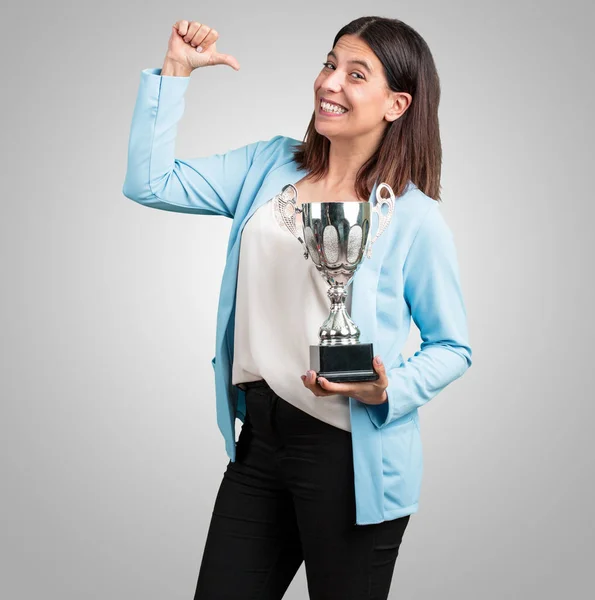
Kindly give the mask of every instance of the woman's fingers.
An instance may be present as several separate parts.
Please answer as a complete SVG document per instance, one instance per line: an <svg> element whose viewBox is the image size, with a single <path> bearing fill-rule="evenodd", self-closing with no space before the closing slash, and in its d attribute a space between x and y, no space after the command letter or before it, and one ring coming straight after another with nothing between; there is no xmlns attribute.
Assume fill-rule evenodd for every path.
<svg viewBox="0 0 595 600"><path fill-rule="evenodd" d="M168 59L193 69L206 66L220 65L222 64L230 66L236 70L240 68L238 61L231 55L218 52L216 48L216 43L220 34L214 29L203 23L196 21L179 20L173 26L173 31L168 48Z"/></svg>
<svg viewBox="0 0 595 600"><path fill-rule="evenodd" d="M213 44L218 38L218 33L213 29L206 26L201 26L191 40L190 44L195 47L202 47L203 51Z"/></svg>
<svg viewBox="0 0 595 600"><path fill-rule="evenodd" d="M351 382L331 382L322 377L317 377L315 372L309 370L306 375L302 375L303 384L307 387L317 396L322 396L336 394L352 397L369 404L378 404L384 402L384 393L388 386L388 377L384 366L379 356L376 356L372 366L378 375L378 379L373 381Z"/></svg>

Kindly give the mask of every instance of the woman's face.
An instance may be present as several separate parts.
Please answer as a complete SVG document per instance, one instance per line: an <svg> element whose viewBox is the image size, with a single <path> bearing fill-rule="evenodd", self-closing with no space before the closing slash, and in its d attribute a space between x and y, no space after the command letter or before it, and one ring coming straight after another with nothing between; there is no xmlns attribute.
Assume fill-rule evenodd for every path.
<svg viewBox="0 0 595 600"><path fill-rule="evenodd" d="M330 139L352 139L362 135L376 135L380 138L389 122L397 118L403 112L396 103L394 93L388 88L382 64L366 43L359 37L352 35L344 35L339 40L331 52L327 55L327 59L314 83L315 103L315 128L318 133ZM321 98L346 108L348 112L327 114L321 104ZM364 64L351 61L363 61Z"/></svg>

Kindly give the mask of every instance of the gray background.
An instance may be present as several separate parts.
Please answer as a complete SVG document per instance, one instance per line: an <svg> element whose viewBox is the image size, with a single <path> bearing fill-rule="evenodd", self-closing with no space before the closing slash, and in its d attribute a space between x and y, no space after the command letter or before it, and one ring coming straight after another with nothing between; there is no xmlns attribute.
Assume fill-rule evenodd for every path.
<svg viewBox="0 0 595 600"><path fill-rule="evenodd" d="M219 30L218 50L237 57L241 71L220 65L193 72L176 153L181 157L208 155L279 134L302 138L313 109L313 82L339 28L356 17L374 14L402 19L422 33L435 56L443 88L440 116L444 155L442 209L456 239L474 357L472 368L420 411L425 464L420 509L410 522L396 565L390 597L408 600L548 599L592 597L593 523L593 303L593 146L593 4L585 2L343 2L337 3L53 2L2 10L2 243L1 480L0 597L10 599L192 599L213 502L227 459L216 423L212 366L217 300L231 220L149 210L122 196L130 121L142 68L161 67L172 23L179 19L199 20ZM285 595L290 600L307 598L304 564ZM416 350L420 336L413 325L405 356Z"/></svg>

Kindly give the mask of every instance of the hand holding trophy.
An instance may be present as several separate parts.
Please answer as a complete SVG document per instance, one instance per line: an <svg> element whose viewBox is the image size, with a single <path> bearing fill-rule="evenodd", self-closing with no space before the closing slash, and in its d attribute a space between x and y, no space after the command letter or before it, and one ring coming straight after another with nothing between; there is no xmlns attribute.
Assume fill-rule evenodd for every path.
<svg viewBox="0 0 595 600"><path fill-rule="evenodd" d="M316 379L321 377L332 383L351 382L378 382L379 374L372 363L374 356L372 343L359 343L360 331L347 312L345 304L346 289L365 258L371 258L372 246L389 224L394 211L394 192L387 183L380 183L376 190L376 202L374 206L367 202L323 202L307 203L297 206L297 189L291 184L284 186L281 194L275 198L276 210L289 230L302 244L304 258L312 260L318 271L329 285L328 295L331 302L330 314L319 330L320 345L310 345L310 369L316 372ZM371 218L374 211L378 216L378 228L374 238L370 238ZM330 385L325 388L331 393L346 393L347 387L341 386L344 391L332 390ZM389 192L389 198L383 198L380 193L384 188ZM301 226L296 223L296 214L301 214ZM384 205L388 206L387 214L383 216L382 211ZM381 365L378 370L386 377Z"/></svg>

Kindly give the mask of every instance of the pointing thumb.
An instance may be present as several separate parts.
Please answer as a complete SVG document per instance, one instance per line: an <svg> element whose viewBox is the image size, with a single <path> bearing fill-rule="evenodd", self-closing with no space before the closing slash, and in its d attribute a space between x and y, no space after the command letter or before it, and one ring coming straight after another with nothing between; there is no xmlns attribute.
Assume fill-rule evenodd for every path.
<svg viewBox="0 0 595 600"><path fill-rule="evenodd" d="M234 68L237 72L240 68L239 64L235 57L229 54L221 53L216 53L213 57L213 64L225 64L233 68Z"/></svg>

